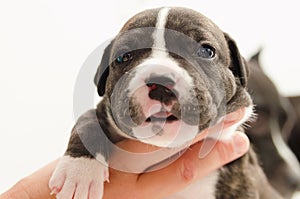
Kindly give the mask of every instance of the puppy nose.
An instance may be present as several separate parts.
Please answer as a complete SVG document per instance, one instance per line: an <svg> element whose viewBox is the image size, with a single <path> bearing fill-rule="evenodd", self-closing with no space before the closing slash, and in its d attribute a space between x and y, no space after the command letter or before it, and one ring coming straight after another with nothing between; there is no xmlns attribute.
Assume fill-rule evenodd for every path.
<svg viewBox="0 0 300 199"><path fill-rule="evenodd" d="M150 99L158 100L159 101L167 105L169 105L172 101L176 99L177 93L174 88L175 84L174 80L164 76L153 76L146 80L146 84L149 88L149 93L148 95Z"/></svg>

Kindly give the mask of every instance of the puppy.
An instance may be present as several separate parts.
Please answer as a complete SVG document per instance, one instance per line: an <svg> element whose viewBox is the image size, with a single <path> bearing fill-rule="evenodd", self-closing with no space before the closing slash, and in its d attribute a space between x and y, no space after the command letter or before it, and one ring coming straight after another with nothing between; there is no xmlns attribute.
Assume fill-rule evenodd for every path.
<svg viewBox="0 0 300 199"><path fill-rule="evenodd" d="M252 144L253 144L258 156L262 163L262 167L271 184L286 198L291 198L291 196L300 185L300 169L299 164L284 140L284 136L296 132L295 130L297 125L296 114L293 107L288 98L281 96L276 87L264 72L261 66L259 58L261 51L258 51L248 62L249 71L248 89L251 94L255 107L255 111L257 115L257 119L253 122L248 124L252 127L246 129L246 133L249 137ZM291 139L297 141L300 139Z"/></svg>
<svg viewBox="0 0 300 199"><path fill-rule="evenodd" d="M103 181L108 180L108 166L117 167L116 161L111 161L112 153L119 150L114 144L126 139L132 139L163 148L180 150L190 144L193 139L205 129L211 126L222 126L224 116L228 113L241 109L244 115L239 124L224 128L220 128L220 135L209 135L215 138L226 139L244 122L252 115L252 101L246 90L248 72L244 60L241 56L235 43L231 37L219 29L213 22L202 15L192 10L183 8L160 8L147 10L132 17L123 27L119 33L105 50L98 70L95 77L95 81L99 95L103 97L96 110L91 110L80 117L73 129L67 150L50 179L50 189L60 198L101 198L103 193ZM180 193L175 197L186 198L226 199L253 198L281 198L278 194L271 188L258 164L254 153L250 150L247 155L215 172ZM169 156L157 160L146 158L153 161L132 172L141 172L150 170ZM134 161L141 165L144 161Z"/></svg>

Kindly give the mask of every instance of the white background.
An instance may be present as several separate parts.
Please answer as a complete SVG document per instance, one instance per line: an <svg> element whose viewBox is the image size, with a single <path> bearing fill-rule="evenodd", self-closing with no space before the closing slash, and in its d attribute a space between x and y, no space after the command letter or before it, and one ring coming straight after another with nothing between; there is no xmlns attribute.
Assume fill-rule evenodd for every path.
<svg viewBox="0 0 300 199"><path fill-rule="evenodd" d="M188 7L198 10L210 18L236 40L242 54L247 58L260 47L264 48L262 56L263 66L284 95L300 94L299 74L300 62L299 58L300 34L299 24L300 14L297 0L275 1L264 1L260 0L244 1L235 0L217 1L190 0L186 1L164 1L148 0L132 0L122 1L111 0L107 1L51 0L0 0L0 123L0 193L12 185L20 179L61 155L66 147L70 130L73 124L73 91L76 77L83 63L89 54L100 44L115 35L125 21L135 13L146 8L157 7L168 5L179 5Z"/></svg>

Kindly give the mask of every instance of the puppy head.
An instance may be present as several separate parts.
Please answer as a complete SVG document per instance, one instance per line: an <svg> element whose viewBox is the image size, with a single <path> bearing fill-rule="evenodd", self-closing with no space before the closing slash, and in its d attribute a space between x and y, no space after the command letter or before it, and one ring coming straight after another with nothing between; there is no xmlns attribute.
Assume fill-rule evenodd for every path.
<svg viewBox="0 0 300 199"><path fill-rule="evenodd" d="M250 105L251 101L245 90L247 82L247 69L235 43L228 34L224 33L212 22L204 16L192 10L183 8L162 8L143 11L132 18L123 26L120 32L105 50L103 57L95 78L95 82L97 86L99 95L108 98L113 119L119 128L127 134L144 142L160 146L177 146L193 139L196 134L211 124L215 124L222 116L239 108Z"/></svg>

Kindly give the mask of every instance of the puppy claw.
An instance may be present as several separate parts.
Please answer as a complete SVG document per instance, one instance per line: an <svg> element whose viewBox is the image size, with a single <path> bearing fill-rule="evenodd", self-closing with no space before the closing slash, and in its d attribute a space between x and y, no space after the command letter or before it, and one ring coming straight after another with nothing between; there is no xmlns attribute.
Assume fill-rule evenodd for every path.
<svg viewBox="0 0 300 199"><path fill-rule="evenodd" d="M60 191L61 190L57 187L53 187L50 193L50 195L55 195L59 193Z"/></svg>
<svg viewBox="0 0 300 199"><path fill-rule="evenodd" d="M109 180L109 172L107 168L104 172L104 182L109 182L107 183L111 182Z"/></svg>

